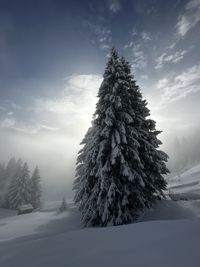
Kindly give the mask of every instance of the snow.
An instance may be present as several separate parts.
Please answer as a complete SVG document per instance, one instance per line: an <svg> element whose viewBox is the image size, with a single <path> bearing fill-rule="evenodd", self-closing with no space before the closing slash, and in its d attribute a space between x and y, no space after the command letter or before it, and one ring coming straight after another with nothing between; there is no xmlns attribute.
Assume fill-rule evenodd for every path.
<svg viewBox="0 0 200 267"><path fill-rule="evenodd" d="M170 177L168 182L169 182L168 188L172 190L173 192L178 193L196 193L200 195L200 164L197 165L181 174Z"/></svg>
<svg viewBox="0 0 200 267"><path fill-rule="evenodd" d="M200 200L191 200L189 201L179 201L179 205L184 208L191 211L192 213L198 217L200 217Z"/></svg>
<svg viewBox="0 0 200 267"><path fill-rule="evenodd" d="M200 234L200 219L189 210L175 202L168 200L160 202L157 207L147 211L145 215L141 218L142 222L122 226L102 228L86 228L82 229L79 222L79 215L76 210L71 205L71 210L60 215L54 211L46 212L36 212L29 214L4 218L0 222L0 266L7 267L54 267L71 266L75 267L84 266L90 267L115 266L160 267L164 266L177 267L197 267L199 258Z"/></svg>
<svg viewBox="0 0 200 267"><path fill-rule="evenodd" d="M10 210L2 208L0 208L0 219L14 216L18 213L17 212L16 210Z"/></svg>
<svg viewBox="0 0 200 267"><path fill-rule="evenodd" d="M0 224L0 242L9 240L24 236L31 235L39 232L38 228L43 225L49 224L48 223L48 222L55 219L62 218L62 215L55 215L55 212L35 212L33 213L10 217L3 219L1 219Z"/></svg>
<svg viewBox="0 0 200 267"><path fill-rule="evenodd" d="M43 211L55 211L59 209L61 202L62 201L44 201L46 202L42 203L42 206L40 210Z"/></svg>
<svg viewBox="0 0 200 267"><path fill-rule="evenodd" d="M172 175L168 180L168 184L169 192L172 192L176 200L177 199L184 198L188 200L186 201L178 201L179 205L189 210L194 214L199 217L200 217L200 164L199 164L195 166L178 175Z"/></svg>

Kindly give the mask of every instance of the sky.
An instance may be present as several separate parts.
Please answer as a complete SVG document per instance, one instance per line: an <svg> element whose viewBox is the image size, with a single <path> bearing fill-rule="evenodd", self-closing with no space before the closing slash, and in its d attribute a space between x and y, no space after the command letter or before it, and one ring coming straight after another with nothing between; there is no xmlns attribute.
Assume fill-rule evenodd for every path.
<svg viewBox="0 0 200 267"><path fill-rule="evenodd" d="M163 131L161 138L165 147L175 135L186 135L199 126L200 83L200 0L187 1L183 0L83 0L33 0L0 0L0 152L0 161L6 161L12 156L20 157L29 162L31 166L38 164L41 170L46 190L50 192L51 197L59 191L59 196L65 193L66 187L70 188L74 177L75 161L80 142L90 124L97 100L96 96L100 85L110 48L114 46L131 63L134 76L144 96L148 101L151 112L151 117L156 120L158 129Z"/></svg>

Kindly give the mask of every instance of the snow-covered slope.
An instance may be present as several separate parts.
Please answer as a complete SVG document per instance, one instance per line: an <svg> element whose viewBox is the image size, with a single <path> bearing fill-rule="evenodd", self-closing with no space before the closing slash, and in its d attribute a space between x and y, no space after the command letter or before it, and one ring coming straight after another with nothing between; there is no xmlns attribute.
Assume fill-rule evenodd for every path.
<svg viewBox="0 0 200 267"><path fill-rule="evenodd" d="M172 190L177 193L193 192L194 193L200 194L200 164L195 166L194 167L189 169L183 173L178 175L171 176L168 182L168 188Z"/></svg>
<svg viewBox="0 0 200 267"><path fill-rule="evenodd" d="M113 266L160 267L164 266L177 267L199 267L200 225L200 219L177 203L170 201L163 201L154 209L149 210L143 217L143 222L123 226L102 228L93 228L81 229L79 221L79 214L73 209L60 215L55 212L40 212L7 218L0 220L0 266L5 267L60 267L64 266L75 267L109 267ZM18 232L17 236L9 233L9 229Z"/></svg>
<svg viewBox="0 0 200 267"><path fill-rule="evenodd" d="M8 217L4 219L1 219L0 224L0 242L9 240L24 236L32 235L39 232L43 232L40 230L43 225L47 225L50 221L61 219L63 216L63 214L57 215L53 212L35 212L30 214L26 214L19 216Z"/></svg>
<svg viewBox="0 0 200 267"><path fill-rule="evenodd" d="M7 267L14 267L18 266L23 267L27 266L32 267L59 267L63 266L81 267L85 266L90 267L126 266L149 267L160 267L164 266L177 267L199 267L200 225L200 220L187 220L185 221L161 221L140 223L131 225L101 229L87 229L64 233L44 238L21 240L16 241L11 243L9 242L0 245L0 266Z"/></svg>

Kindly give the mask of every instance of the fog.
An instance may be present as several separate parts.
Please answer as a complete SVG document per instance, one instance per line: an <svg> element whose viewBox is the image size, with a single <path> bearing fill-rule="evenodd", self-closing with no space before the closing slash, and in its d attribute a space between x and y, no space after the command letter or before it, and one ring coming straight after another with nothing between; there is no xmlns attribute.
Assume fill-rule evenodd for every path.
<svg viewBox="0 0 200 267"><path fill-rule="evenodd" d="M42 183L43 197L48 200L58 200L64 197L72 198L72 190L71 192L73 177L74 177L75 161L76 155L78 151L78 140L71 139L67 138L63 135L55 133L50 134L43 132L33 135L28 135L18 132L8 131L8 130L1 134L2 138L0 142L1 152L1 162L7 163L11 157L20 158L28 163L31 170L37 165L39 166Z"/></svg>
<svg viewBox="0 0 200 267"><path fill-rule="evenodd" d="M40 170L43 188L43 197L48 200L59 200L64 196L68 198L73 197L72 186L75 173L76 158L80 147L79 145L87 130L91 123L92 118L97 100L96 96L102 79L100 74L98 75L76 75L69 77L65 80L64 87L59 90L56 97L36 98L26 105L15 104L1 110L2 112L0 128L1 137L0 142L0 161L5 163L12 157L20 158L28 163L31 170L38 164ZM168 165L171 171L177 171L189 166L198 162L198 157L191 156L191 160L187 160L187 165L182 158L190 146L190 155L193 155L199 146L197 117L198 103L193 102L189 112L181 113L185 106L179 102L165 102L161 107L159 102L162 97L156 93L153 89L149 92L147 86L139 80L144 97L149 102L148 106L151 112L151 118L156 121L157 129L163 131L159 137L163 143L161 147L170 157Z"/></svg>
<svg viewBox="0 0 200 267"><path fill-rule="evenodd" d="M3 115L0 121L0 134L1 132L0 149L1 153L0 158L0 162L6 162L12 157L20 158L28 163L31 169L38 164L43 185L44 198L59 200L64 196L70 198L73 196L72 185L75 173L75 167L77 154L80 148L79 144L84 136L85 133L90 125L95 108L95 104L97 100L96 95L101 81L101 77L97 75L77 75L66 78L65 87L58 90L56 97L38 98L33 99L28 105L19 106L12 108L11 105L2 111Z"/></svg>
<svg viewBox="0 0 200 267"><path fill-rule="evenodd" d="M1 128L0 151L1 149L0 161L5 163L12 157L20 158L28 163L31 170L38 164L42 180L43 193L43 197L48 200L60 200L62 197L73 198L72 185L74 180L76 160L77 154L80 148L79 142L80 143L88 127L92 118L92 112L95 108L94 104L91 104L91 115L83 109L81 116L77 116L69 127L58 129L51 129L47 127L41 127L37 132L28 132L23 129L14 127L7 127ZM198 127L191 128L183 132L182 130L172 129L170 124L166 124L164 117L158 115L156 120L156 111L155 113L153 117L157 122L157 128L164 131L160 134L160 138L163 143L161 147L170 157L168 164L169 168L172 172L176 171L180 172L188 167L198 163L200 158L199 151L199 146L200 144ZM92 103L97 99L94 95L94 100ZM68 115L65 120L69 120Z"/></svg>

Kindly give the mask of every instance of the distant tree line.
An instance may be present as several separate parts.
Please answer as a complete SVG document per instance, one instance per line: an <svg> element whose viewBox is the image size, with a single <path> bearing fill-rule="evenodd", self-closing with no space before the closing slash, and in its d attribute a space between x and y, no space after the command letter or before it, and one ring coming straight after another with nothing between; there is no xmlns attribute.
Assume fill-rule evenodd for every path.
<svg viewBox="0 0 200 267"><path fill-rule="evenodd" d="M169 166L170 170L173 171L178 172L178 173L183 171L187 169L200 163L200 130L198 130L190 136L188 137L183 137L181 138L175 137L171 151L170 155Z"/></svg>
<svg viewBox="0 0 200 267"><path fill-rule="evenodd" d="M42 193L41 186L41 180L38 167L35 168L32 174L31 174L27 163L23 163L21 159L16 160L15 158L11 158L8 162L7 165L3 163L0 163L0 206L5 208L12 209L17 209L21 205L28 204L32 204L33 208L38 208L41 204L41 197Z"/></svg>

